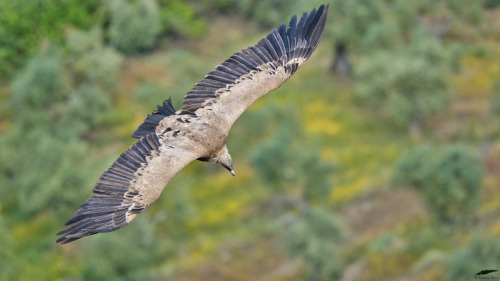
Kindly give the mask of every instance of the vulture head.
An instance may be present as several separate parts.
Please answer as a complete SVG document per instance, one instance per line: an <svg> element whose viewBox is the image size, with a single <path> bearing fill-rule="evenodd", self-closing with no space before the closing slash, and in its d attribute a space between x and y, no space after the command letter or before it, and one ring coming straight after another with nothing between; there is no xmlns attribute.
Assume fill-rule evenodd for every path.
<svg viewBox="0 0 500 281"><path fill-rule="evenodd" d="M216 163L219 163L225 168L234 176L235 176L235 173L232 166L232 159L228 151L227 146L224 146L220 151L217 158L215 160Z"/></svg>

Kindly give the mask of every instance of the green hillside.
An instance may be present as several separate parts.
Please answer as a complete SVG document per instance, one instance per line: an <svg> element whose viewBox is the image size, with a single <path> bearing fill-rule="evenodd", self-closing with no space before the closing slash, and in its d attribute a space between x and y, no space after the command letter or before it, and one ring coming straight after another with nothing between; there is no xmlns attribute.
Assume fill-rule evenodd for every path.
<svg viewBox="0 0 500 281"><path fill-rule="evenodd" d="M325 35L309 61L285 84L250 107L233 126L227 144L233 158L235 178L219 166L196 161L188 165L168 184L159 200L127 227L114 232L94 235L66 245L55 244L56 234L90 194L95 181L134 140L130 135L156 106L171 95L175 109L181 108L184 95L201 78L230 55L253 44L295 13L299 14L319 6L322 1L252 1L216 0L206 1L124 0L100 1L29 0L0 2L0 242L0 280L226 280L230 281L333 280L472 280L480 270L500 270L500 7L500 1L443 0L439 1L372 0L332 1Z"/></svg>

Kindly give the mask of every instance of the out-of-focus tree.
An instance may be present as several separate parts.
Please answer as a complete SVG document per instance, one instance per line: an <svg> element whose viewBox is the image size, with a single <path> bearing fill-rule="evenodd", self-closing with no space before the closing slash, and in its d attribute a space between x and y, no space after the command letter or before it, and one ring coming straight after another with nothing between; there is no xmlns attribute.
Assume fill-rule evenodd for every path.
<svg viewBox="0 0 500 281"><path fill-rule="evenodd" d="M342 262L338 253L339 247L345 238L346 233L343 224L338 221L331 212L322 207L314 207L295 214L289 214L282 217L278 231L279 240L286 253L293 258L299 258L303 260L306 268L305 275L303 280L313 281L328 280L338 280L343 272Z"/></svg>
<svg viewBox="0 0 500 281"><path fill-rule="evenodd" d="M194 7L199 11L201 11L204 16L210 16L231 13L238 10L236 6L239 1L235 0L191 0L187 2Z"/></svg>
<svg viewBox="0 0 500 281"><path fill-rule="evenodd" d="M91 268L79 267L80 259L75 260L71 266L56 267L55 264L65 262L52 260L61 258L61 253L52 250L56 231L75 209L88 195L97 178L96 167L108 162L101 154L98 162L93 156L94 146L86 136L101 130L116 120L111 100L116 90L122 58L117 52L103 44L101 33L97 30L88 31L69 30L66 44L63 48L47 43L25 66L11 82L12 93L3 107L11 116L8 126L0 137L0 190L8 200L1 200L2 217L7 214L5 240L12 239L11 248L4 247L0 255L8 256L15 251L15 258L8 259L11 270L3 271L8 280L31 280L39 272L46 269L47 273L40 280L57 279L66 274L79 274L93 280L110 280L115 276L126 276L132 280L144 280L144 264L134 258L150 262L155 259L144 258L158 248L151 243L152 227L143 227L132 237L121 236L120 245L113 242L106 242L116 249L97 256L113 257L111 265L91 255L103 248L90 246L85 248L90 252L86 259L96 261ZM130 244L130 238L138 242L138 247L144 247L147 251L138 251L130 258L120 250L127 251L123 245ZM20 269L34 260L39 261L27 270ZM19 237L30 236L32 231L38 233L28 239ZM142 237L141 242L135 237Z"/></svg>
<svg viewBox="0 0 500 281"><path fill-rule="evenodd" d="M37 51L41 39L48 38L56 42L62 42L64 39L63 29L68 26L74 26L80 28L89 28L94 25L99 25L103 20L103 14L99 9L101 0L60 0L56 1L38 0L28 0L24 1L0 1L0 78L8 78L12 76L13 71L21 65L32 55Z"/></svg>
<svg viewBox="0 0 500 281"><path fill-rule="evenodd" d="M273 184L272 186L276 187L278 191L282 191L287 180L291 180L295 172L295 160L293 156L294 152L289 146L283 144L290 143L294 134L287 129L281 129L276 138L263 142L255 151L253 158L253 163L260 177L265 181Z"/></svg>
<svg viewBox="0 0 500 281"><path fill-rule="evenodd" d="M111 106L110 99L118 89L118 75L123 58L115 50L105 45L104 46L101 29L95 28L89 31L71 30L68 34L66 42L65 65L71 75L72 87L73 89L70 95L69 107L73 114L70 118L79 120L84 132L90 132L106 124L111 118L109 110Z"/></svg>
<svg viewBox="0 0 500 281"><path fill-rule="evenodd" d="M263 181L274 188L275 195L271 197L271 209L279 215L279 226L277 234L285 252L290 258L301 258L305 265L305 280L329 280L338 279L342 271L341 261L336 252L345 232L344 228L331 212L324 207L316 207L316 203L325 201L332 189L331 174L334 170L334 165L321 159L320 150L321 146L316 143L308 144L292 141L303 136L301 124L296 119L289 116L279 130L273 134L274 138L264 142L256 149L252 161Z"/></svg>
<svg viewBox="0 0 500 281"><path fill-rule="evenodd" d="M69 67L72 71L73 80L80 85L87 83L91 83L97 85L107 91L116 91L119 71L123 58L118 54L116 50L106 45L103 41L103 33L100 28L95 27L88 31L76 29L72 29L67 32L66 43L65 65Z"/></svg>
<svg viewBox="0 0 500 281"><path fill-rule="evenodd" d="M116 52L103 46L99 32L86 32L74 31L69 34L65 53L50 43L42 48L39 54L31 59L12 82L12 96L4 106L7 111L13 112L9 129L0 138L1 145L0 154L1 188L14 199L4 206L8 210L14 209L19 214L31 214L50 206L54 201L63 202L59 206L69 203L73 204L80 193L78 187L91 185L86 178L89 174L88 165L89 146L81 137L100 126L109 114L112 91L116 86L117 72L121 63L121 58ZM66 188L71 188L77 192L60 192Z"/></svg>
<svg viewBox="0 0 500 281"><path fill-rule="evenodd" d="M291 2L276 0L267 1L263 0L258 0L254 1L248 0L240 0L236 1L234 7L236 12L240 12L259 24L259 25L267 27L276 27L276 25L288 19L293 13L300 17L302 12L310 11L314 8L318 8L321 4L325 4L325 2L320 0L312 0L308 1L304 0L300 0Z"/></svg>
<svg viewBox="0 0 500 281"><path fill-rule="evenodd" d="M334 55L331 68L334 73L345 75L352 75L352 65L348 54L354 51L362 51L365 55L380 49L392 49L401 39L402 27L406 26L403 21L396 24L397 18L397 13L392 13L388 1L377 1L355 0L353 1L333 1L330 12L335 21L328 31L332 36L334 40ZM402 18L407 20L407 17Z"/></svg>
<svg viewBox="0 0 500 281"><path fill-rule="evenodd" d="M204 18L200 16L201 11L196 9L194 1L168 0L159 0L161 28L163 34L179 35L184 37L193 38L200 38L204 33L206 29L206 22ZM208 4L204 1L201 5L207 6L210 5L213 10L217 3ZM213 0L208 2L214 2Z"/></svg>
<svg viewBox="0 0 500 281"><path fill-rule="evenodd" d="M294 140L304 135L301 123L296 119L291 114L278 131L273 134L275 137L261 143L257 148L252 158L252 164L257 170L260 177L267 183L276 188L275 192L287 192L287 187L296 188L300 190L300 200L302 200L307 204L323 199L331 192L332 186L330 179L331 174L334 170L333 164L322 160L320 151L321 146L316 143L305 145L286 145L297 143Z"/></svg>
<svg viewBox="0 0 500 281"><path fill-rule="evenodd" d="M304 152L299 154L299 170L303 173L297 180L302 189L302 196L305 201L310 203L319 202L324 202L324 199L328 197L332 189L331 175L335 171L335 167L332 163L322 160L321 156L320 145L315 143L309 147L314 147L319 149L309 149Z"/></svg>
<svg viewBox="0 0 500 281"><path fill-rule="evenodd" d="M490 110L493 116L498 117L500 117L500 79L497 79L499 80L495 82L495 88L494 90L495 92L496 93L491 96L490 101L491 106Z"/></svg>
<svg viewBox="0 0 500 281"><path fill-rule="evenodd" d="M413 188L419 192L432 215L440 222L445 223L454 223L461 222L473 215L479 204L480 190L480 186L482 181L483 171L479 157L464 146L458 145L444 148L440 148L423 145L410 150L403 154L397 163L393 177L393 184L397 186L404 186Z"/></svg>
<svg viewBox="0 0 500 281"><path fill-rule="evenodd" d="M282 1L277 0L267 1L252 1L245 0L241 1L238 1L238 8L240 8L242 12L260 24L264 26L269 26L283 20L283 14L287 9L289 3Z"/></svg>
<svg viewBox="0 0 500 281"><path fill-rule="evenodd" d="M160 23L160 18L158 12L158 6L155 0L139 0L134 2L130 2L122 0L114 0L109 2L108 6L110 14L109 36L111 45L126 53L137 53L152 48L157 39L161 28Z"/></svg>
<svg viewBox="0 0 500 281"><path fill-rule="evenodd" d="M331 15L336 21L332 26L329 31L332 35L337 45L342 45L349 49L360 50L365 53L382 48L390 48L401 39L400 34L402 32L401 27L405 25L400 22L396 25L397 15L392 13L388 1L380 0L375 1L363 0L356 0L352 1L333 1L330 9Z"/></svg>
<svg viewBox="0 0 500 281"><path fill-rule="evenodd" d="M116 237L117 233L111 234L103 234L90 238L92 241L87 240L86 243L90 245L82 249L81 255L85 257L86 261L81 268L80 274L84 280L100 280L104 281L111 280L152 280L150 268L160 262L160 250L159 245L160 239L154 235L154 229L155 225L153 221L142 219L137 221L132 225L128 226Z"/></svg>
<svg viewBox="0 0 500 281"><path fill-rule="evenodd" d="M398 123L408 125L409 131L413 136L420 133L423 119L428 115L440 112L446 104L449 96L449 79L452 70L451 65L452 58L449 53L438 40L422 30L413 35L412 44L406 49L400 52L382 52L375 54L364 60L357 71L357 76L360 82L357 88L357 92L360 97L374 106L383 108L385 113Z"/></svg>
<svg viewBox="0 0 500 281"><path fill-rule="evenodd" d="M465 0L456 0L448 1L444 0L434 1L425 0L412 2L401 0L392 1L388 0L378 0L374 1L362 0L347 1L335 0L331 6L331 12L335 22L330 30L336 43L346 45L351 49L365 53L384 49L393 48L406 43L414 29L426 28L436 36L440 38L450 30L451 24L464 21L474 25L479 23L482 18L480 1L472 3ZM442 32L435 33L438 29Z"/></svg>
<svg viewBox="0 0 500 281"><path fill-rule="evenodd" d="M9 229L1 210L2 205L0 205L0 239L4 245L0 250L0 257L3 261L7 261L12 260L15 255L12 244L13 244L12 238L8 230ZM6 262L0 263L0 279L5 280L13 279L8 277L13 276L13 270L11 266Z"/></svg>
<svg viewBox="0 0 500 281"><path fill-rule="evenodd" d="M482 3L483 7L487 8L488 9L492 9L497 7L500 6L500 1L498 0L483 0Z"/></svg>
<svg viewBox="0 0 500 281"><path fill-rule="evenodd" d="M65 102L70 92L70 81L64 70L61 55L56 48L49 46L41 53L29 61L25 68L17 76L12 84L13 95L7 106L15 111L10 130L1 137L0 160L1 181L0 185L4 193L9 195L10 200L3 205L6 210L14 210L19 214L31 214L41 210L56 201L67 201L78 192L59 192L65 187L78 187L84 183L85 171L74 168L73 163L82 163L81 158L85 158L87 147L82 143L77 141L73 142L79 133L77 127L67 127L64 121L70 119L65 116L72 113L66 107Z"/></svg>
<svg viewBox="0 0 500 281"><path fill-rule="evenodd" d="M42 39L47 38L56 43L62 43L65 38L64 29L70 27L87 30L97 27L107 31L106 38L110 40L111 44L126 53L135 53L150 50L158 40L161 34L178 35L191 38L198 38L202 36L206 26L200 10L195 8L199 1L186 1L144 0L133 1L119 0L108 1L96 0L85 1L57 0L27 0L22 2L16 1L0 1L0 78L10 78L13 72L18 68L32 55L36 52ZM218 0L212 1L218 11L228 9L236 4L230 1Z"/></svg>
<svg viewBox="0 0 500 281"><path fill-rule="evenodd" d="M431 34L437 38L442 38L450 32L454 24L465 23L475 25L481 21L481 6L479 1L471 2L462 0L444 1L410 1L398 0L394 1L384 0L369 1L365 0L344 1L340 0L334 0L331 6L331 18L336 19L328 31L334 39L334 54L332 68L333 72L341 72L341 69L350 69L351 63L347 53L362 53L365 57L384 50L393 52L406 47L415 31L424 28Z"/></svg>
<svg viewBox="0 0 500 281"><path fill-rule="evenodd" d="M293 110L289 109L285 110L280 106L272 105L269 110L256 117L260 128L263 121L270 118L277 120L282 124L277 131L268 132L270 136L268 139L260 140L258 146L251 157L252 164L255 168L263 181L267 183L272 183L272 186L275 187L277 192L283 192L288 180L292 181L296 179L298 161L298 157L296 148L288 144L294 143L294 140L300 136L302 131L301 124L296 115L293 114ZM268 128L262 128L263 131Z"/></svg>

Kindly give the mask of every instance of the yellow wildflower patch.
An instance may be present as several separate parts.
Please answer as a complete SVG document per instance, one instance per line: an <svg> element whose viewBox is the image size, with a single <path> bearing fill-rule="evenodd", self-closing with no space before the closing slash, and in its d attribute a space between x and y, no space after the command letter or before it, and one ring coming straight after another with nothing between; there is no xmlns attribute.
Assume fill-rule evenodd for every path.
<svg viewBox="0 0 500 281"><path fill-rule="evenodd" d="M494 92L495 81L497 80L500 75L500 64L498 64L496 59L491 60L479 59L470 55L464 57L462 60L463 70L457 75L452 78L452 82L461 97L467 97L471 98L476 97L482 97L487 96Z"/></svg>
<svg viewBox="0 0 500 281"><path fill-rule="evenodd" d="M338 186L332 189L331 200L335 203L347 202L365 190L369 186L370 180L366 178L361 177L354 180Z"/></svg>
<svg viewBox="0 0 500 281"><path fill-rule="evenodd" d="M334 120L333 116L336 111L335 107L328 103L322 100L317 100L308 104L305 109L305 120L306 126L305 126L307 133L314 134L323 134L329 136L334 136L338 134L341 129L341 125L336 121Z"/></svg>

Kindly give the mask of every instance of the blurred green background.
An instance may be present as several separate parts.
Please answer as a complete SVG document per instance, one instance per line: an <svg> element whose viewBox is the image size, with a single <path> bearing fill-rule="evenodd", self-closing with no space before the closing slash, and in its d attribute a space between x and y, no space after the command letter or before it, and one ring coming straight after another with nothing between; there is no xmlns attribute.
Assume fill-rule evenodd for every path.
<svg viewBox="0 0 500 281"><path fill-rule="evenodd" d="M201 78L231 54L253 44L292 15L318 7L323 1L233 0L89 0L0 0L0 254L0 280L248 280L267 281L290 280L472 280L477 271L500 268L500 0L332 0L324 38L310 60L282 87L254 104L234 125L228 141L236 173L234 178L221 167L199 162L190 164L167 186L161 198L131 224L116 232L91 236L63 246L56 244L56 233L90 194L99 176L134 140L129 136L155 106L171 95L176 108L180 108L184 94Z"/></svg>

